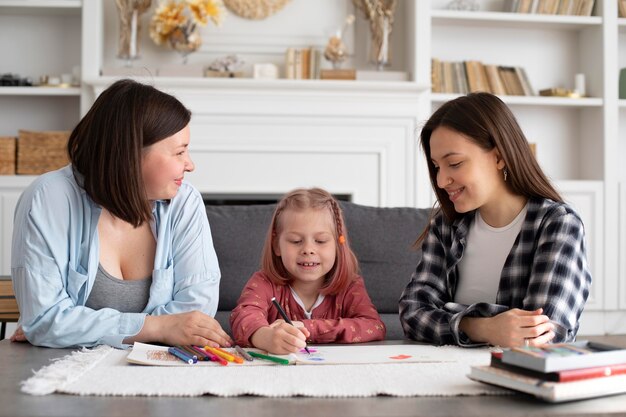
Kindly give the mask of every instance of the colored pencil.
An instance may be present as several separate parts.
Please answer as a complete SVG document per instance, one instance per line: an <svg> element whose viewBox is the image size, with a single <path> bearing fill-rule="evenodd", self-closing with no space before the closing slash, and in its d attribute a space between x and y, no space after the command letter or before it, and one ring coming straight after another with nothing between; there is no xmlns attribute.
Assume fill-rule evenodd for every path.
<svg viewBox="0 0 626 417"><path fill-rule="evenodd" d="M247 351L247 353L251 356L255 358L266 360L285 365L289 365L291 363L288 359L271 356L262 354L252 351Z"/></svg>
<svg viewBox="0 0 626 417"><path fill-rule="evenodd" d="M185 353L174 347L168 347L168 352L184 362L185 362L191 365L197 362L197 360L195 361Z"/></svg>
<svg viewBox="0 0 626 417"><path fill-rule="evenodd" d="M274 296L271 300L277 309L279 313L287 323L293 326L293 323L287 315L286 313L278 302ZM310 356L310 352L305 342L305 346L304 348Z"/></svg>

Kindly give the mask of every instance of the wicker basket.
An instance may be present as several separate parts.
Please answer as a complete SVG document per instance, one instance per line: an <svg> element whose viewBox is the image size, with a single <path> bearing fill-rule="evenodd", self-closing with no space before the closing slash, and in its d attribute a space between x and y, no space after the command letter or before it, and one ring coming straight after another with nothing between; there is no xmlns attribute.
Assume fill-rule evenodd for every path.
<svg viewBox="0 0 626 417"><path fill-rule="evenodd" d="M16 137L0 137L0 175L14 175L16 171Z"/></svg>
<svg viewBox="0 0 626 417"><path fill-rule="evenodd" d="M20 130L19 133L17 157L17 174L32 175L36 175L58 169L68 164L67 147L67 143L70 133L67 131L30 131Z"/></svg>

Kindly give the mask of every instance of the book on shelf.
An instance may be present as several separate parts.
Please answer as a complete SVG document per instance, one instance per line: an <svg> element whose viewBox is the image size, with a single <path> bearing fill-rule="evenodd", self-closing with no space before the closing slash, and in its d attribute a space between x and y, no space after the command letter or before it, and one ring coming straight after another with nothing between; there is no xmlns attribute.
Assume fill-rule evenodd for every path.
<svg viewBox="0 0 626 417"><path fill-rule="evenodd" d="M530 14L565 15L591 16L595 4L595 0L513 0L506 5L504 10L515 13Z"/></svg>
<svg viewBox="0 0 626 417"><path fill-rule="evenodd" d="M505 95L506 91L503 84L498 72L498 67L495 65L485 65L485 70L489 86L492 93L498 95Z"/></svg>
<svg viewBox="0 0 626 417"><path fill-rule="evenodd" d="M481 91L488 92L499 95L513 95L532 96L536 95L524 68L520 67L499 66L490 64L483 64L482 62L473 60L453 62L444 61L434 58L431 61L431 80L433 93L464 94Z"/></svg>
<svg viewBox="0 0 626 417"><path fill-rule="evenodd" d="M618 14L620 18L626 18L626 0L619 0L618 3Z"/></svg>
<svg viewBox="0 0 626 417"><path fill-rule="evenodd" d="M319 49L313 47L300 49L289 47L285 53L285 78L290 79L320 79L321 53Z"/></svg>
<svg viewBox="0 0 626 417"><path fill-rule="evenodd" d="M549 344L537 347L531 346L507 349L502 352L502 363L518 366L523 368L545 373L551 372L621 364L626 364L626 349L608 345L586 341L569 343Z"/></svg>
<svg viewBox="0 0 626 417"><path fill-rule="evenodd" d="M558 402L585 399L622 393L626 392L626 374L590 379L585 379L568 382L559 382L547 381L543 379L522 374L510 370L489 366L472 366L468 377L473 380L530 394L549 402Z"/></svg>

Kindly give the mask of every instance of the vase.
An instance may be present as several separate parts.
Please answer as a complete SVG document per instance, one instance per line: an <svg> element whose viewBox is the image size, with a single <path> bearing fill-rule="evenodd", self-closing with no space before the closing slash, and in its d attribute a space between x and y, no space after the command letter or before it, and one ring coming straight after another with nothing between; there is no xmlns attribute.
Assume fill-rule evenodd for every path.
<svg viewBox="0 0 626 417"><path fill-rule="evenodd" d="M182 56L183 64L187 64L189 55L197 50L201 46L202 40L198 27L195 25L184 26L178 27L170 34L169 39L170 46Z"/></svg>
<svg viewBox="0 0 626 417"><path fill-rule="evenodd" d="M131 1L125 0L116 0L120 24L118 48L118 52L117 57L125 60L127 66L131 66L132 60L139 59L139 39L141 26L140 23L140 15L150 6L151 0L145 0Z"/></svg>
<svg viewBox="0 0 626 417"><path fill-rule="evenodd" d="M390 64L390 53L391 51L390 38L392 26L391 25L391 18L386 15L380 15L375 18L376 21L371 21L370 26L371 32L369 54L369 61L375 65L377 70L381 71Z"/></svg>

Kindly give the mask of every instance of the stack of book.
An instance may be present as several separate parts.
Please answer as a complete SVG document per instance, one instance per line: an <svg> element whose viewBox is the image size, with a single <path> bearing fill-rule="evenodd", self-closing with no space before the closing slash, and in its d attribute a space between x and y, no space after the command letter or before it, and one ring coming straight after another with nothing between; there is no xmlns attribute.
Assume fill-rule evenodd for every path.
<svg viewBox="0 0 626 417"><path fill-rule="evenodd" d="M320 79L321 55L321 50L311 47L309 48L300 49L294 48L287 48L285 55L285 78L290 79Z"/></svg>
<svg viewBox="0 0 626 417"><path fill-rule="evenodd" d="M502 352L493 352L490 366L473 366L468 377L473 380L530 394L550 402L559 402L611 395L626 392L626 349L585 341L571 343L550 344L539 347L529 347L506 349Z"/></svg>
<svg viewBox="0 0 626 417"><path fill-rule="evenodd" d="M536 95L531 85L525 70L521 67L486 65L479 61L446 62L433 58L431 69L432 92L437 93L465 94L479 91L488 92L498 95L511 95L532 96Z"/></svg>
<svg viewBox="0 0 626 417"><path fill-rule="evenodd" d="M512 0L509 7L505 10L515 13L548 14L562 15L591 16L595 1L596 0Z"/></svg>

